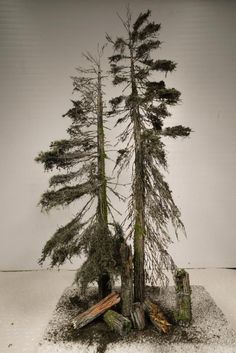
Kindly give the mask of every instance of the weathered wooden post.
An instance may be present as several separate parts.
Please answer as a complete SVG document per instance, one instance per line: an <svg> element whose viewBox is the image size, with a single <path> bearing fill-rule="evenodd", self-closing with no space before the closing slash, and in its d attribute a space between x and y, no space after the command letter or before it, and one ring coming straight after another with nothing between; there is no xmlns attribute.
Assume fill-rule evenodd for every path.
<svg viewBox="0 0 236 353"><path fill-rule="evenodd" d="M122 314L126 317L130 317L131 313L132 306L133 300L133 270L132 253L131 246L128 246L125 241L121 243L120 251L121 259L121 310Z"/></svg>
<svg viewBox="0 0 236 353"><path fill-rule="evenodd" d="M181 325L187 325L191 322L192 318L191 301L191 288L189 278L189 274L183 269L178 269L175 274L176 296L176 305L175 318L177 322Z"/></svg>

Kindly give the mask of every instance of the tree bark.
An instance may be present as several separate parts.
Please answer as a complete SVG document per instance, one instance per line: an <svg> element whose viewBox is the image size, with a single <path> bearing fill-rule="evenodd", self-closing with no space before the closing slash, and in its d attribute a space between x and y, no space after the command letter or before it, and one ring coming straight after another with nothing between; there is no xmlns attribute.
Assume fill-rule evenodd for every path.
<svg viewBox="0 0 236 353"><path fill-rule="evenodd" d="M108 310L104 315L103 318L106 323L112 330L117 332L118 333L122 336L127 335L130 331L132 327L131 321L125 317L118 313L112 310Z"/></svg>
<svg viewBox="0 0 236 353"><path fill-rule="evenodd" d="M153 303L148 299L146 299L144 303L144 308L145 310L149 316L150 320L157 330L162 332L164 333L168 333L171 325L167 320L164 315L160 310L157 305Z"/></svg>
<svg viewBox="0 0 236 353"><path fill-rule="evenodd" d="M105 157L106 159L105 150L104 125L103 122L103 106L102 87L101 68L99 63L98 66L98 81L97 112L97 142L98 164L98 180L99 184L98 195L98 204L97 208L98 212L98 221L100 225L100 229L103 236L104 245L106 243L106 239L109 235L108 222L108 213L107 190L107 185L105 167ZM98 290L100 298L104 297L111 293L112 287L110 275L107 270L101 269L102 271L98 281Z"/></svg>
<svg viewBox="0 0 236 353"><path fill-rule="evenodd" d="M177 322L181 325L187 325L191 322L192 318L191 301L191 288L189 279L189 275L184 269L181 269L177 270L175 275L176 293L176 305L175 318Z"/></svg>
<svg viewBox="0 0 236 353"><path fill-rule="evenodd" d="M77 329L81 328L88 324L101 315L113 306L119 303L120 301L120 297L118 293L114 292L110 294L105 298L98 303L94 305L90 308L84 312L75 317L72 321L73 326L76 330Z"/></svg>
<svg viewBox="0 0 236 353"><path fill-rule="evenodd" d="M144 266L144 236L145 228L144 205L144 200L145 194L143 170L144 166L143 159L142 147L141 130L141 124L140 119L139 108L137 104L138 92L135 77L135 71L133 53L133 47L132 39L130 39L130 49L131 65L130 69L131 75L131 84L132 94L131 92L132 105L130 113L133 124L134 133L135 153L135 173L134 185L133 185L135 217L134 234L134 300L138 302L143 302L144 298L145 283Z"/></svg>
<svg viewBox="0 0 236 353"><path fill-rule="evenodd" d="M134 328L138 329L139 330L143 330L145 327L145 313L142 304L139 302L135 303L134 302L132 306L131 317Z"/></svg>
<svg viewBox="0 0 236 353"><path fill-rule="evenodd" d="M131 246L128 246L124 241L121 245L120 251L121 259L121 311L123 316L129 317L131 312L131 309L133 301L133 272L132 253Z"/></svg>

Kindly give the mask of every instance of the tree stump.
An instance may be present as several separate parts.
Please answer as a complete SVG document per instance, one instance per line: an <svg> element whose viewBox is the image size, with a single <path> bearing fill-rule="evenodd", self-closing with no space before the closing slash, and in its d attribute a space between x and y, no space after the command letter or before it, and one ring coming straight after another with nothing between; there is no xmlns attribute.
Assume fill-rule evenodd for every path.
<svg viewBox="0 0 236 353"><path fill-rule="evenodd" d="M191 301L191 290L189 278L189 274L183 269L178 269L176 272L175 276L176 294L176 305L175 318L177 322L181 325L187 325L191 322L192 318Z"/></svg>
<svg viewBox="0 0 236 353"><path fill-rule="evenodd" d="M132 327L131 321L127 318L116 312L112 310L108 310L104 315L103 318L107 325L114 331L118 333L122 336L123 336L129 333Z"/></svg>
<svg viewBox="0 0 236 353"><path fill-rule="evenodd" d="M131 317L134 328L138 329L139 330L143 330L145 327L145 313L142 305L140 302L136 302L135 304L134 302L132 306Z"/></svg>
<svg viewBox="0 0 236 353"><path fill-rule="evenodd" d="M157 305L157 304L152 303L149 299L146 299L144 302L144 309L147 313L149 316L150 320L155 327L156 328L160 331L164 333L168 333L171 325L167 320L164 315L160 310Z"/></svg>
<svg viewBox="0 0 236 353"><path fill-rule="evenodd" d="M76 330L83 327L91 322L95 319L113 306L120 302L120 297L118 293L114 292L113 292L105 298L98 303L94 305L90 308L84 312L75 317L72 321L73 326Z"/></svg>
<svg viewBox="0 0 236 353"><path fill-rule="evenodd" d="M131 246L128 246L124 241L121 245L120 249L121 261L121 309L122 315L127 316L125 317L130 317L133 300L133 274L132 253Z"/></svg>

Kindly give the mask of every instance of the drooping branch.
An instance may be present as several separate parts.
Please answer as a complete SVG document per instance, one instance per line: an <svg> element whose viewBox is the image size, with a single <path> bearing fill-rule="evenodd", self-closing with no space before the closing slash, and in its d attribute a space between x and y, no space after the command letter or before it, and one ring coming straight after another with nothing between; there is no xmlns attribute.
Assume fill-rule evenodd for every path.
<svg viewBox="0 0 236 353"><path fill-rule="evenodd" d="M48 210L47 211L54 207L59 206L67 205L71 203L77 199L87 194L95 194L98 188L98 185L94 182L89 181L82 184L78 184L75 186L66 186L55 191L55 190L45 192L42 196L40 201L40 205L41 205L43 209Z"/></svg>
<svg viewBox="0 0 236 353"><path fill-rule="evenodd" d="M52 150L44 152L40 152L38 156L37 156L35 160L44 164L45 171L52 170L53 168L62 169L66 169L70 168L74 166L79 162L83 162L85 161L92 160L96 157L96 153L94 152L77 151L77 150L70 152L59 151L57 148L53 148Z"/></svg>
<svg viewBox="0 0 236 353"><path fill-rule="evenodd" d="M66 259L70 258L74 255L78 255L78 247L75 254L75 239L81 230L84 225L83 223L80 223L80 217L76 216L75 218L66 225L59 228L54 234L47 242L44 247L42 251L42 255L38 263L41 264L45 261L47 257L51 257L51 266L59 265L63 264Z"/></svg>

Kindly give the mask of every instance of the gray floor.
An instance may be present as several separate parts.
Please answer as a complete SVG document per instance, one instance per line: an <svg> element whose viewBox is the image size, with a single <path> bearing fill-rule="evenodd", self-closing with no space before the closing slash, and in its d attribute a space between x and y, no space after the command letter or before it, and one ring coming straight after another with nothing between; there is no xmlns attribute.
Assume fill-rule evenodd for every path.
<svg viewBox="0 0 236 353"><path fill-rule="evenodd" d="M72 283L74 276L74 271L34 271L32 272L0 272L0 353L35 353L38 347L38 343L58 300L64 289ZM210 294L221 309L232 326L236 329L236 270L214 269L204 269L198 270L189 270L191 282L193 284L203 285Z"/></svg>

